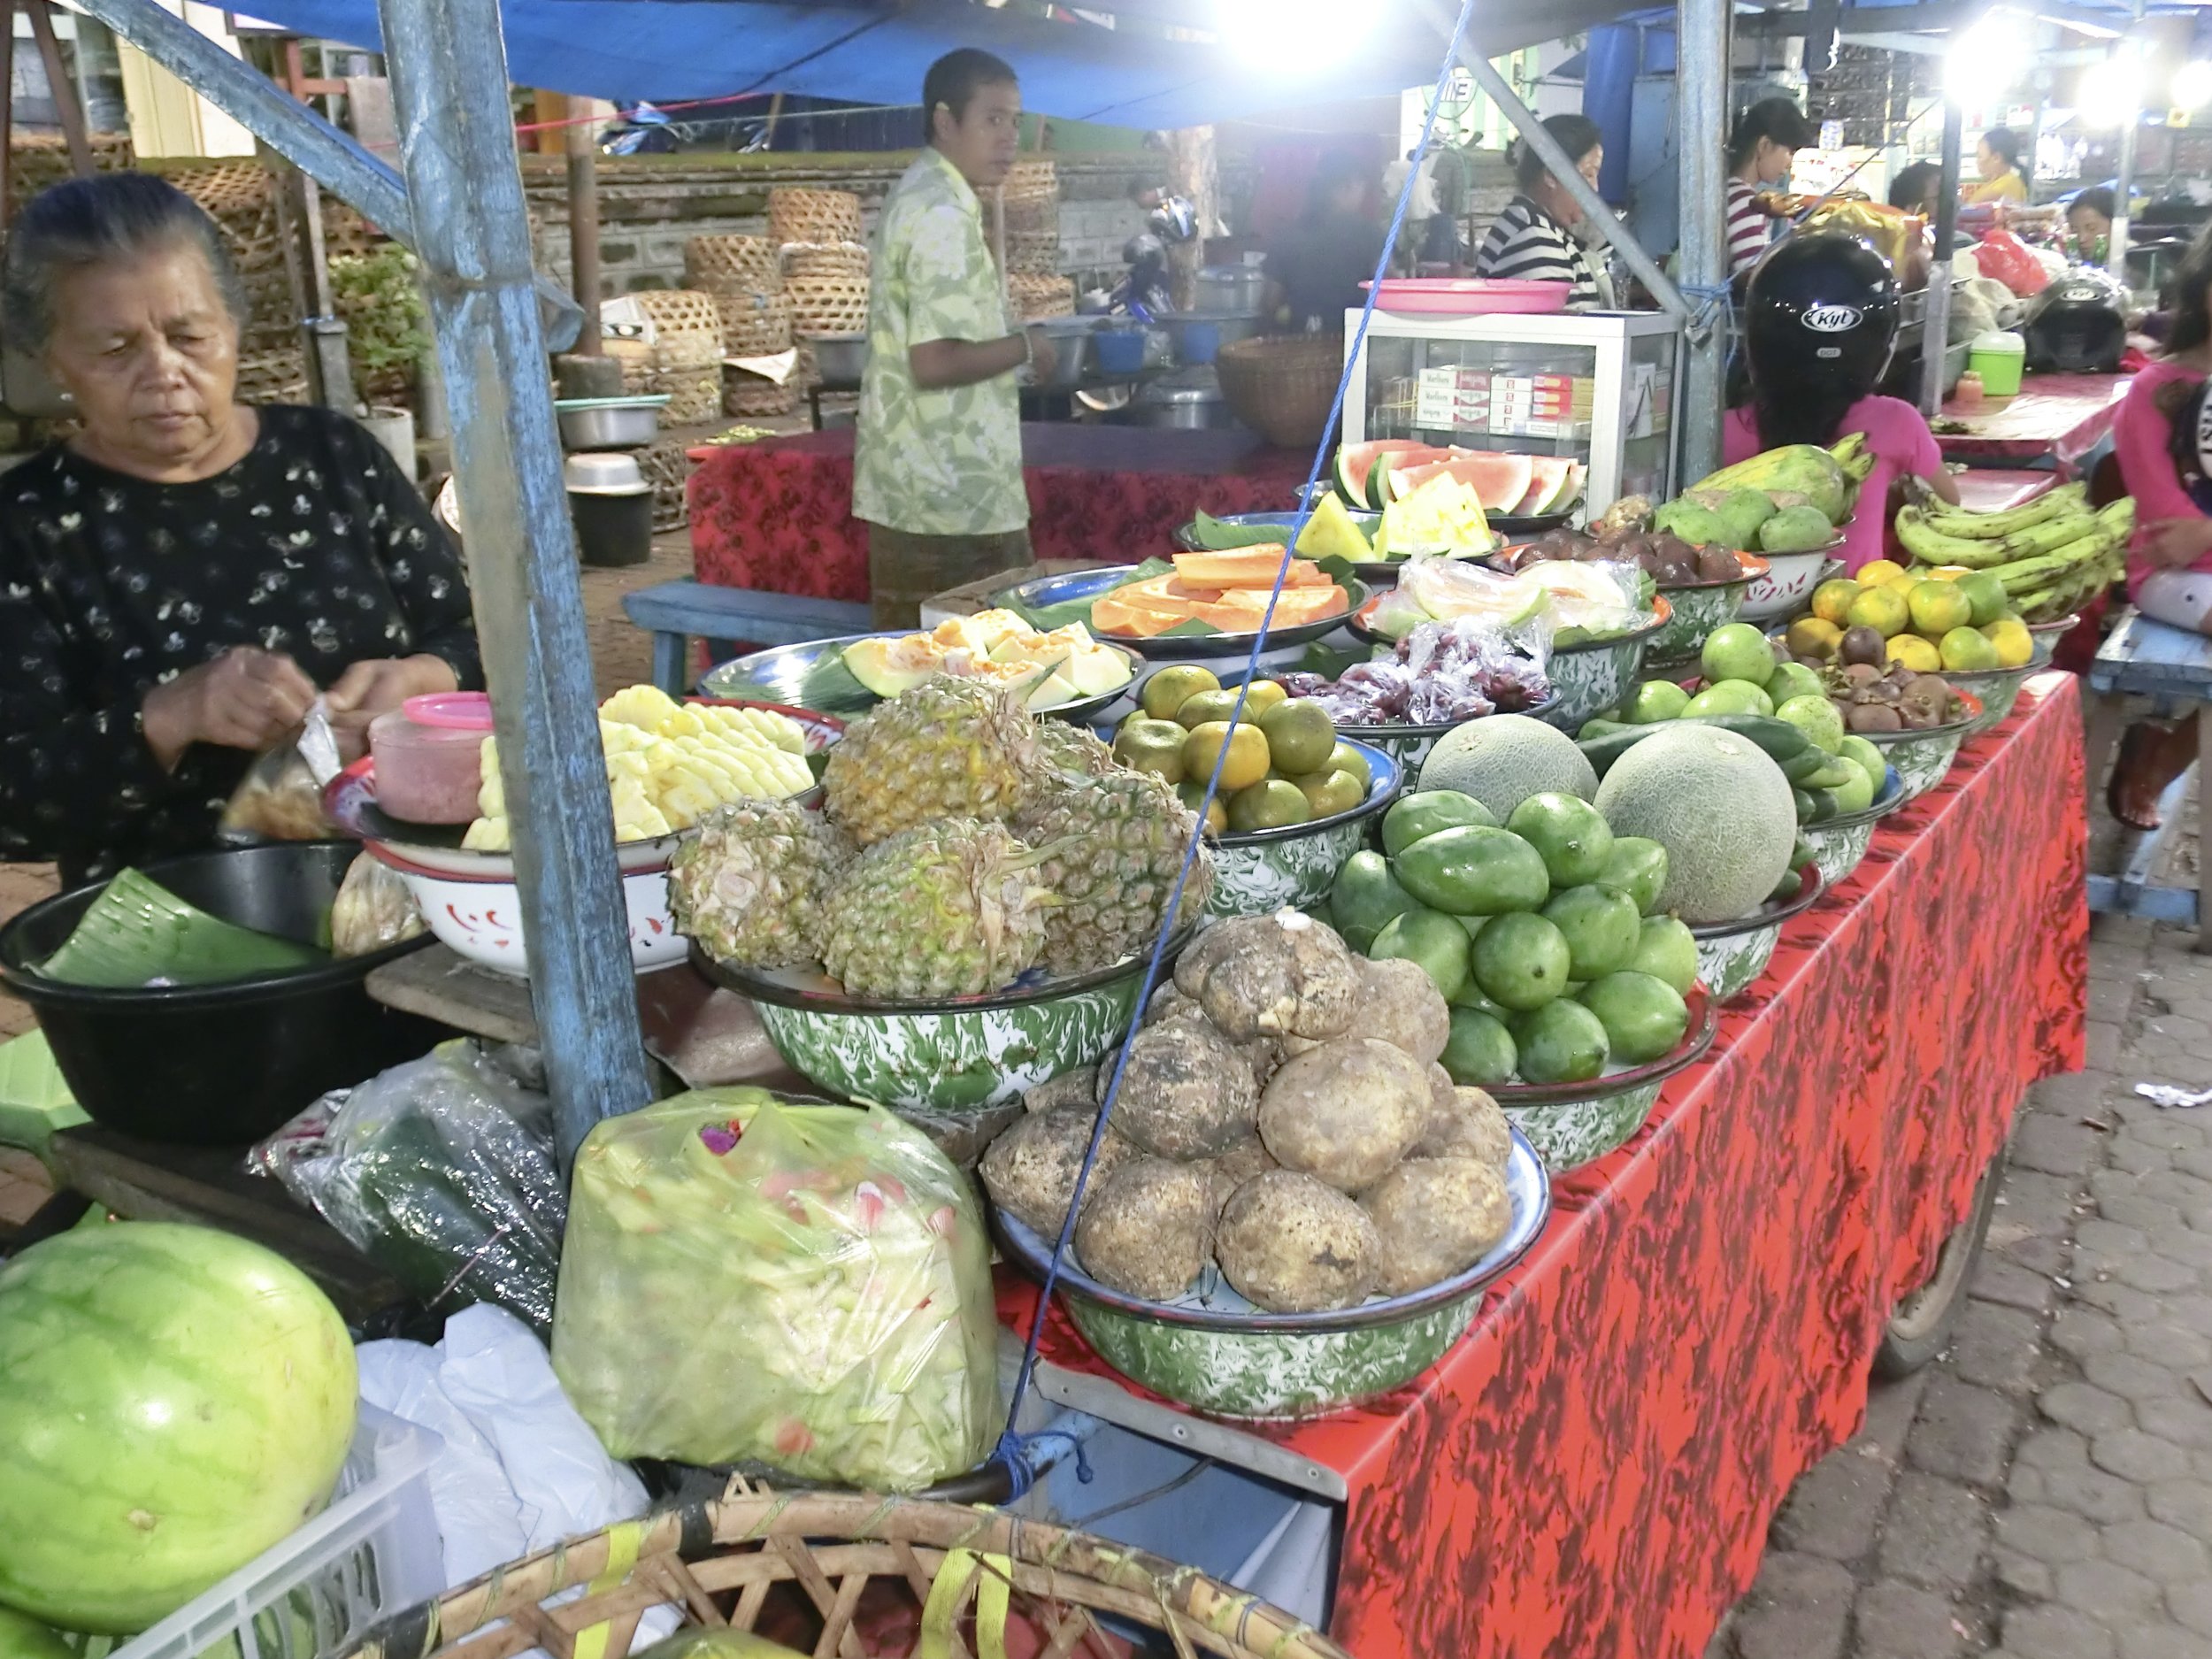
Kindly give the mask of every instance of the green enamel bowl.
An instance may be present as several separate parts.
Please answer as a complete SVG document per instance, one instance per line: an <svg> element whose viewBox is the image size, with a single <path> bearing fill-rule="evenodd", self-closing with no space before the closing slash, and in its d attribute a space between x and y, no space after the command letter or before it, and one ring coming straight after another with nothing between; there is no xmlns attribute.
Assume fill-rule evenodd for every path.
<svg viewBox="0 0 2212 1659"><path fill-rule="evenodd" d="M1736 579L1659 585L1657 591L1668 600L1671 611L1670 620L1646 644L1647 661L1668 661L1696 654L1707 636L1716 629L1739 618L1752 586L1769 572L1769 561L1757 554L1739 554L1743 573Z"/></svg>
<svg viewBox="0 0 2212 1659"><path fill-rule="evenodd" d="M1691 1019L1682 1042L1657 1060L1586 1080L1552 1084L1510 1083L1487 1086L1514 1128L1525 1136L1554 1175L1569 1173L1611 1152L1632 1138L1647 1119L1666 1079L1701 1057L1714 1042L1717 1024L1713 999L1701 986L1694 987L1687 1000Z"/></svg>
<svg viewBox="0 0 2212 1659"><path fill-rule="evenodd" d="M1800 826L1800 834L1809 847L1824 881L1832 887L1848 879L1867 854L1877 823L1908 800L1901 777L1893 765L1887 768L1882 792L1868 808L1855 813L1841 814L1819 824Z"/></svg>
<svg viewBox="0 0 2212 1659"><path fill-rule="evenodd" d="M1881 751L1903 780L1906 801L1915 798L1943 782L1964 740L1978 727L1985 711L1981 698L1961 689L1956 694L1970 708L1964 718L1937 726L1911 731L1861 733Z"/></svg>
<svg viewBox="0 0 2212 1659"><path fill-rule="evenodd" d="M787 1063L835 1098L870 1101L931 1123L972 1117L1014 1101L1023 1091L1097 1061L1119 1041L1134 1016L1148 956L1140 953L1106 969L1053 977L1034 969L1005 989L973 997L939 1000L856 998L846 995L833 979L807 970L761 971L715 961L694 940L689 959L710 981L753 1001L771 1041ZM1170 940L1164 973L1195 929L1185 926Z"/></svg>
<svg viewBox="0 0 2212 1659"><path fill-rule="evenodd" d="M1214 882L1208 907L1211 914L1227 917L1271 914L1285 908L1303 909L1328 894L1339 868L1363 843L1367 821L1387 808L1405 787L1405 770L1395 757L1374 743L1342 737L1339 738L1360 752L1369 765L1371 779L1367 799L1360 805L1328 818L1273 829L1222 834L1214 844Z"/></svg>
<svg viewBox="0 0 2212 1659"><path fill-rule="evenodd" d="M1408 793L1417 788L1421 768L1439 741L1470 720L1427 724L1394 723L1339 726L1340 736L1356 733L1356 741L1381 750L1398 762L1404 772L1403 790ZM1560 699L1556 692L1524 710L1512 711L1547 721Z"/></svg>
<svg viewBox="0 0 2212 1659"><path fill-rule="evenodd" d="M2016 667L1978 671L1943 671L1943 678L1955 689L1980 699L1983 711L1968 724L1965 737L1968 741L2001 722L2011 712L2025 679L2046 669L2054 657L2060 636L2055 633L2032 634L2032 653L2030 663Z"/></svg>
<svg viewBox="0 0 2212 1659"><path fill-rule="evenodd" d="M1812 906L1826 889L1827 882L1816 860L1799 870L1799 888L1794 896L1770 901L1747 917L1732 921L1691 926L1700 964L1700 976L1717 1002L1730 1002L1745 992L1765 970L1775 950L1783 925Z"/></svg>
<svg viewBox="0 0 2212 1659"><path fill-rule="evenodd" d="M1527 1138L1516 1132L1504 1175L1513 1214L1506 1235L1470 1269L1423 1290L1348 1309L1310 1313L1270 1313L1254 1308L1233 1290L1210 1262L1188 1292L1171 1302L1156 1302L1118 1292L1090 1278L1071 1255L1057 1275L1056 1289L1076 1325L1107 1364L1154 1394L1208 1415L1244 1420L1284 1421L1323 1416L1400 1388L1435 1363L1468 1328L1479 1307L1484 1287L1518 1261L1543 1231L1550 1210L1549 1184L1544 1166ZM1002 1210L995 1218L1010 1258L1033 1279L1045 1279L1055 1244Z"/></svg>

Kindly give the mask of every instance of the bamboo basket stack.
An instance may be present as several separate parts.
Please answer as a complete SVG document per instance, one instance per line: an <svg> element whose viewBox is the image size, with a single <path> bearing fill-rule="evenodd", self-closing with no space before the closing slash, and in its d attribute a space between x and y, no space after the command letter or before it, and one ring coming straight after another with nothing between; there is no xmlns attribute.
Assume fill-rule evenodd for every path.
<svg viewBox="0 0 2212 1659"><path fill-rule="evenodd" d="M1004 241L1001 250L1010 301L1023 323L1072 314L1076 298L1073 281L1060 273L1060 196L1055 163L1048 158L1018 162L1001 188Z"/></svg>
<svg viewBox="0 0 2212 1659"><path fill-rule="evenodd" d="M860 200L848 192L779 188L769 192L768 215L771 238L777 242L783 260L785 292L790 306L792 331L800 353L796 384L811 385L819 378L811 337L866 332L871 276Z"/></svg>
<svg viewBox="0 0 2212 1659"><path fill-rule="evenodd" d="M653 490L652 522L655 534L664 534L683 528L687 522L687 483L693 467L687 453L689 440L665 435L636 454L641 472Z"/></svg>
<svg viewBox="0 0 2212 1659"><path fill-rule="evenodd" d="M720 410L723 326L716 296L696 289L645 290L632 296L654 324L655 343L640 367L635 357L626 360L626 389L636 376L636 391L671 398L660 412L663 426L681 426L712 421Z"/></svg>
<svg viewBox="0 0 2212 1659"><path fill-rule="evenodd" d="M790 305L786 296L780 247L772 238L714 234L694 237L686 244L686 280L693 289L712 295L719 319L722 358L767 357L791 349L794 344ZM789 414L795 406L800 388L795 374L783 385L725 363L721 372L722 409L732 416L772 416Z"/></svg>

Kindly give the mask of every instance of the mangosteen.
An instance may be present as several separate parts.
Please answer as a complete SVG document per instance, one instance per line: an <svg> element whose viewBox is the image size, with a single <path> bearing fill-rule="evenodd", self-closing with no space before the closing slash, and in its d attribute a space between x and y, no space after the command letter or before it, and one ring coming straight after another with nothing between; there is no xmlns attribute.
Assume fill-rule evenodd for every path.
<svg viewBox="0 0 2212 1659"><path fill-rule="evenodd" d="M1896 710L1879 704L1864 704L1854 708L1847 716L1846 722L1850 732L1855 734L1867 735L1895 732L1904 729L1904 722Z"/></svg>
<svg viewBox="0 0 2212 1659"><path fill-rule="evenodd" d="M1736 552L1724 547L1714 545L1702 549L1698 557L1698 567L1701 579L1709 581L1723 581L1739 580L1742 574L1742 565Z"/></svg>
<svg viewBox="0 0 2212 1659"><path fill-rule="evenodd" d="M1886 644L1879 632L1871 626L1861 625L1851 627L1842 636L1839 648L1839 659L1847 664L1863 664L1878 666L1884 660Z"/></svg>
<svg viewBox="0 0 2212 1659"><path fill-rule="evenodd" d="M1855 688L1866 688L1881 679L1881 671L1870 662L1854 661L1841 670L1841 678L1845 683Z"/></svg>

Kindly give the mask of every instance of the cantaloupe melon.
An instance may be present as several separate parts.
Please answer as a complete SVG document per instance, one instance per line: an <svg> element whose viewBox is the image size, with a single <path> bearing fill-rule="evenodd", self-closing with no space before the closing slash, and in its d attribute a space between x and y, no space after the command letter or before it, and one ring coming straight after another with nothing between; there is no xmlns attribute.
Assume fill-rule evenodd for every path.
<svg viewBox="0 0 2212 1659"><path fill-rule="evenodd" d="M1552 790L1590 800L1599 786L1595 771L1571 738L1539 719L1520 714L1494 714L1464 724L1444 734L1422 766L1422 789L1454 789L1479 800L1502 823L1530 795Z"/></svg>
<svg viewBox="0 0 2212 1659"><path fill-rule="evenodd" d="M1616 833L1658 841L1668 853L1668 874L1657 907L1693 924L1735 920L1759 908L1786 872L1798 829L1791 787L1778 764L1748 740L1711 726L1679 722L1636 744L1610 768L1593 800Z"/></svg>

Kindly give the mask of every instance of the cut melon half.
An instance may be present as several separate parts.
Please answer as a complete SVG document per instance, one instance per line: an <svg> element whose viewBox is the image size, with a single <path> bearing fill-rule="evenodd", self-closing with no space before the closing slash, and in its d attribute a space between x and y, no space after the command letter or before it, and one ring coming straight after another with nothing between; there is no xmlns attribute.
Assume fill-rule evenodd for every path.
<svg viewBox="0 0 2212 1659"><path fill-rule="evenodd" d="M1517 516L1533 516L1557 511L1551 503L1564 491L1571 474L1574 464L1566 457L1530 457L1532 476L1527 493L1514 511Z"/></svg>
<svg viewBox="0 0 2212 1659"><path fill-rule="evenodd" d="M1377 461L1386 454L1425 450L1430 447L1411 440L1381 440L1340 446L1336 457L1335 487L1339 494L1352 506L1379 508L1383 503L1368 495L1368 490Z"/></svg>

